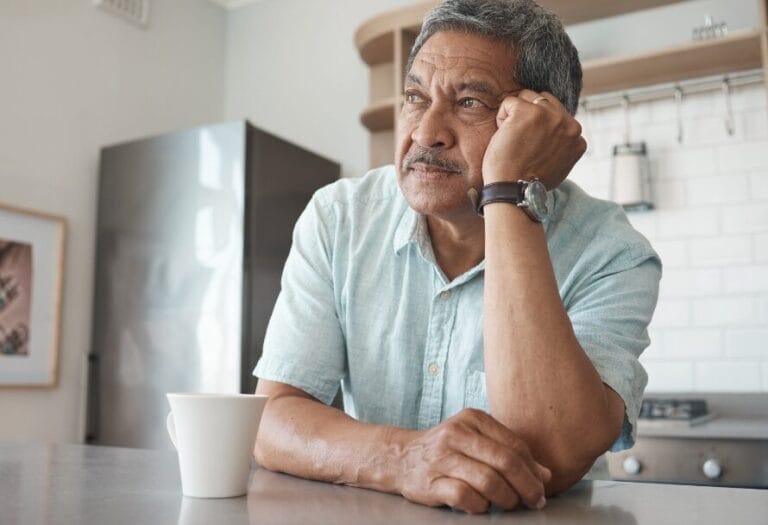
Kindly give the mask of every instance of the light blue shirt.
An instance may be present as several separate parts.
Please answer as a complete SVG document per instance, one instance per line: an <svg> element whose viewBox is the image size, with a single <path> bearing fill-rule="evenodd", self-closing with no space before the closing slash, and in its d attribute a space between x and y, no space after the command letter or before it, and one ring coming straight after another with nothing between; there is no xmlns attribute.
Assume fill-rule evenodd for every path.
<svg viewBox="0 0 768 525"><path fill-rule="evenodd" d="M290 254L285 265L281 289L267 331L262 356L253 373L260 378L290 384L329 404L341 385L345 411L359 421L417 429L430 428L470 406L488 411L483 355L483 301L484 261L449 283L435 260L424 217L410 209L397 184L394 166L386 166L357 179L343 179L318 191L297 222ZM633 229L619 205L590 197L574 183L567 181L548 195L553 214L545 226L547 242L561 297L579 342L603 380L622 397L627 408L623 431L613 450L628 448L634 443L634 429L647 376L637 358L649 343L647 328L656 304L662 263L645 238Z"/></svg>

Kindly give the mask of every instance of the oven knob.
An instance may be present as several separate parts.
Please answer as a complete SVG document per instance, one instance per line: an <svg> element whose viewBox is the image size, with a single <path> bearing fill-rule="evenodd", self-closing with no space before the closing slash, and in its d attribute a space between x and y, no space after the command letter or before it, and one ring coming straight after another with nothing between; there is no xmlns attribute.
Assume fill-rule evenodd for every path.
<svg viewBox="0 0 768 525"><path fill-rule="evenodd" d="M704 462L702 467L702 471L707 478L713 480L720 478L722 475L722 467L719 461L713 459L709 459Z"/></svg>
<svg viewBox="0 0 768 525"><path fill-rule="evenodd" d="M626 474L631 475L636 475L640 473L642 469L642 465L640 461L636 457L632 456L627 456L622 463L622 467Z"/></svg>

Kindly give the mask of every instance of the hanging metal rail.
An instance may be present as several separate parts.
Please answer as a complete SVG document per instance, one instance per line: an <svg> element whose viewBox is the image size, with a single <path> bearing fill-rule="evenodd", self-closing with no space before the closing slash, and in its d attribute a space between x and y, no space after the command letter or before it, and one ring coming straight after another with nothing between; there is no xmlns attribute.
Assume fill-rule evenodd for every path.
<svg viewBox="0 0 768 525"><path fill-rule="evenodd" d="M724 92L736 87L763 83L765 78L762 68L742 72L711 76L688 80L620 91L583 97L580 103L580 110L591 111L629 104L634 104L670 98L680 101L683 96L710 91L719 91Z"/></svg>

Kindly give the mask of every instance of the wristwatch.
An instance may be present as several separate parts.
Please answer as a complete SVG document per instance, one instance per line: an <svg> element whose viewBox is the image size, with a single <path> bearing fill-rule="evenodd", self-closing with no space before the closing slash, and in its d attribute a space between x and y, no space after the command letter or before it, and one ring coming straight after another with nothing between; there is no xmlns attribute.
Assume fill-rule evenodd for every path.
<svg viewBox="0 0 768 525"><path fill-rule="evenodd" d="M491 203L502 202L514 204L522 209L534 221L538 223L544 222L549 217L549 211L547 205L547 195L546 188L542 182L536 179L530 181L520 180L516 182L498 182L485 185L479 192L473 188L468 192L470 198L477 213L483 216L483 207Z"/></svg>

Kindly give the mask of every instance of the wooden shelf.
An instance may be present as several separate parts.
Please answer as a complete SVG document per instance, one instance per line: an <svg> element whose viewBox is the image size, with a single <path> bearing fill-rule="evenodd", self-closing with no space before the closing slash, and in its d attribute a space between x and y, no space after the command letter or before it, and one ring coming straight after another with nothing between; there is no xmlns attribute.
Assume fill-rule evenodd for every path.
<svg viewBox="0 0 768 525"><path fill-rule="evenodd" d="M394 54L394 32L401 29L418 32L425 13L441 2L435 1L427 1L406 8L389 11L370 19L358 28L355 35L355 43L363 60L369 65L392 61ZM601 0L538 0L539 4L557 14L565 25L575 24L678 3L686 0L635 0L631 1Z"/></svg>
<svg viewBox="0 0 768 525"><path fill-rule="evenodd" d="M650 85L762 67L761 44L761 32L754 30L744 30L732 33L725 37L706 41L695 42L632 56L587 61L583 62L583 86L582 95L590 95Z"/></svg>
<svg viewBox="0 0 768 525"><path fill-rule="evenodd" d="M424 14L440 2L430 1L405 8L386 12L370 19L358 28L355 34L355 43L363 60L369 65L379 64L385 62L392 62L394 58L394 32L404 29L415 29L417 32L421 25Z"/></svg>
<svg viewBox="0 0 768 525"><path fill-rule="evenodd" d="M365 109L361 116L361 122L371 132L386 130L394 128L395 112L395 98L388 98L377 102Z"/></svg>

